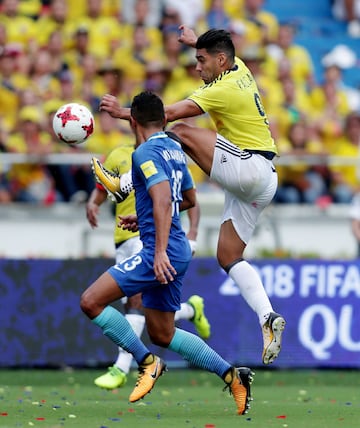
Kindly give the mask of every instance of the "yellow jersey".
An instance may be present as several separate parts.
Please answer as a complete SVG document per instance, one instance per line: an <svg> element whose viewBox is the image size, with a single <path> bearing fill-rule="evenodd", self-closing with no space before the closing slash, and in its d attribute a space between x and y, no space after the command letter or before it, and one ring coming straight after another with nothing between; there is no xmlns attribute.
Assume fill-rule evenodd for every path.
<svg viewBox="0 0 360 428"><path fill-rule="evenodd" d="M223 72L212 82L201 87L194 92L188 99L193 101L205 112L209 113L216 127L217 132L237 146L241 149L268 151L277 153L276 145L271 135L268 121L255 80L250 71L246 66L243 61L236 57L234 68Z"/></svg>
<svg viewBox="0 0 360 428"><path fill-rule="evenodd" d="M109 153L104 163L105 168L118 174L122 174L131 170L132 162L132 154L134 150L134 144L130 145L121 145ZM138 235L139 235L139 232L132 232L117 226L119 221L118 216L121 215L125 215L136 214L135 201L135 194L134 189L123 202L116 204L114 231L114 243L118 244Z"/></svg>
<svg viewBox="0 0 360 428"><path fill-rule="evenodd" d="M356 163L347 165L335 164L330 165L330 169L333 174L339 176L344 183L346 185L350 186L354 191L358 188L359 182L358 169ZM342 157L355 160L359 158L359 149L358 145L350 141L346 136L342 136L336 140L336 144L331 154L334 156L341 158Z"/></svg>

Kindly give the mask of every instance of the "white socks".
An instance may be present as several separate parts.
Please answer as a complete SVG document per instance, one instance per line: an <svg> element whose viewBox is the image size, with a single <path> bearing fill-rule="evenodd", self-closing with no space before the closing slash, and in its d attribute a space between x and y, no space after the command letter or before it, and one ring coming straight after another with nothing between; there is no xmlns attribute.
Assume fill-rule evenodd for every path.
<svg viewBox="0 0 360 428"><path fill-rule="evenodd" d="M144 315L136 314L126 314L125 317L138 337L141 337L145 324L145 319ZM115 365L125 373L127 374L130 370L131 364L133 358L132 354L125 351L119 346L119 353Z"/></svg>
<svg viewBox="0 0 360 428"><path fill-rule="evenodd" d="M186 303L181 303L181 309L175 312L175 316L174 318L175 322L181 319L185 319L189 320L193 318L195 314L194 312L194 308L188 303L184 302Z"/></svg>
<svg viewBox="0 0 360 428"><path fill-rule="evenodd" d="M234 265L229 271L229 275L239 288L242 296L249 306L257 313L261 327L266 321L270 312L273 312L273 309L260 278L257 272L249 263L243 260Z"/></svg>

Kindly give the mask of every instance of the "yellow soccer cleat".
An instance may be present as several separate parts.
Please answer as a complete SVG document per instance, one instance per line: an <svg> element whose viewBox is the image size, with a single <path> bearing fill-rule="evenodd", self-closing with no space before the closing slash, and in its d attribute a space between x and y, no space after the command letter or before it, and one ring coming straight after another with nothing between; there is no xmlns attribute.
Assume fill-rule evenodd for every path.
<svg viewBox="0 0 360 428"><path fill-rule="evenodd" d="M121 202L127 198L127 197L133 189L131 171L125 174L119 175L113 172L106 169L97 158L93 157L92 160L92 168L96 181L104 187L108 194L110 198L115 202Z"/></svg>
<svg viewBox="0 0 360 428"><path fill-rule="evenodd" d="M284 318L279 314L272 312L262 328L263 338L263 348L262 359L264 364L269 364L273 362L278 356L280 352L281 348L282 340L282 334L285 328L286 323Z"/></svg>
<svg viewBox="0 0 360 428"><path fill-rule="evenodd" d="M129 397L129 402L135 402L141 399L148 393L152 390L156 381L166 370L166 366L163 360L159 357L155 355L150 354L140 366L139 364L139 372L137 381L135 387Z"/></svg>
<svg viewBox="0 0 360 428"><path fill-rule="evenodd" d="M203 298L197 295L193 295L188 299L187 303L193 307L194 311L194 317L190 320L194 325L199 335L202 339L209 339L211 332L211 328L209 322L204 313L204 302Z"/></svg>
<svg viewBox="0 0 360 428"><path fill-rule="evenodd" d="M101 388L112 390L121 387L125 385L127 381L127 377L125 373L120 369L114 365L108 368L108 372L100 376L94 380L95 385Z"/></svg>
<svg viewBox="0 0 360 428"><path fill-rule="evenodd" d="M237 409L237 414L242 415L248 413L250 407L250 403L253 399L251 395L251 391L250 386L253 381L254 374L250 368L245 367L241 367L237 368L233 367L230 373L229 372L225 378L226 385L224 389L229 388L230 392L234 399ZM227 382L227 377L231 378Z"/></svg>

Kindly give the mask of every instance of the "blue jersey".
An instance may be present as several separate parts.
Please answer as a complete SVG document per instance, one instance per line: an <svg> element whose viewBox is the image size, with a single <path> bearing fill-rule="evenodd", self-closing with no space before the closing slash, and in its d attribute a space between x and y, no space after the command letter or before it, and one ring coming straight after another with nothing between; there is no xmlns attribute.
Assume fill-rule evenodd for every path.
<svg viewBox="0 0 360 428"><path fill-rule="evenodd" d="M179 205L182 200L182 192L195 187L187 167L187 161L186 156L179 143L169 138L165 132L158 132L150 137L147 141L139 146L132 155L132 178L135 191L136 201L136 210L138 218L138 223L140 231L140 238L144 245L144 250L153 255L155 248L155 226L153 216L153 209L152 200L147 190L154 185L167 180L170 184L172 198L172 220L168 244L167 253L170 260L179 261L190 261L191 257L191 250L187 239L181 225Z"/></svg>

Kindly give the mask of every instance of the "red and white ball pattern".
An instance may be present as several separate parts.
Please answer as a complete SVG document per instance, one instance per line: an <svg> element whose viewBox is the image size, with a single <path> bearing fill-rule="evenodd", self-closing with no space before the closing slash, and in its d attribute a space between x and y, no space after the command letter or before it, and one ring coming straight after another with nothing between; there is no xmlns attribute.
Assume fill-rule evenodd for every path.
<svg viewBox="0 0 360 428"><path fill-rule="evenodd" d="M84 105L77 103L69 103L60 107L55 114L53 120L53 129L57 137L62 141L68 144L80 144L87 140L94 132L94 117L90 110Z"/></svg>

